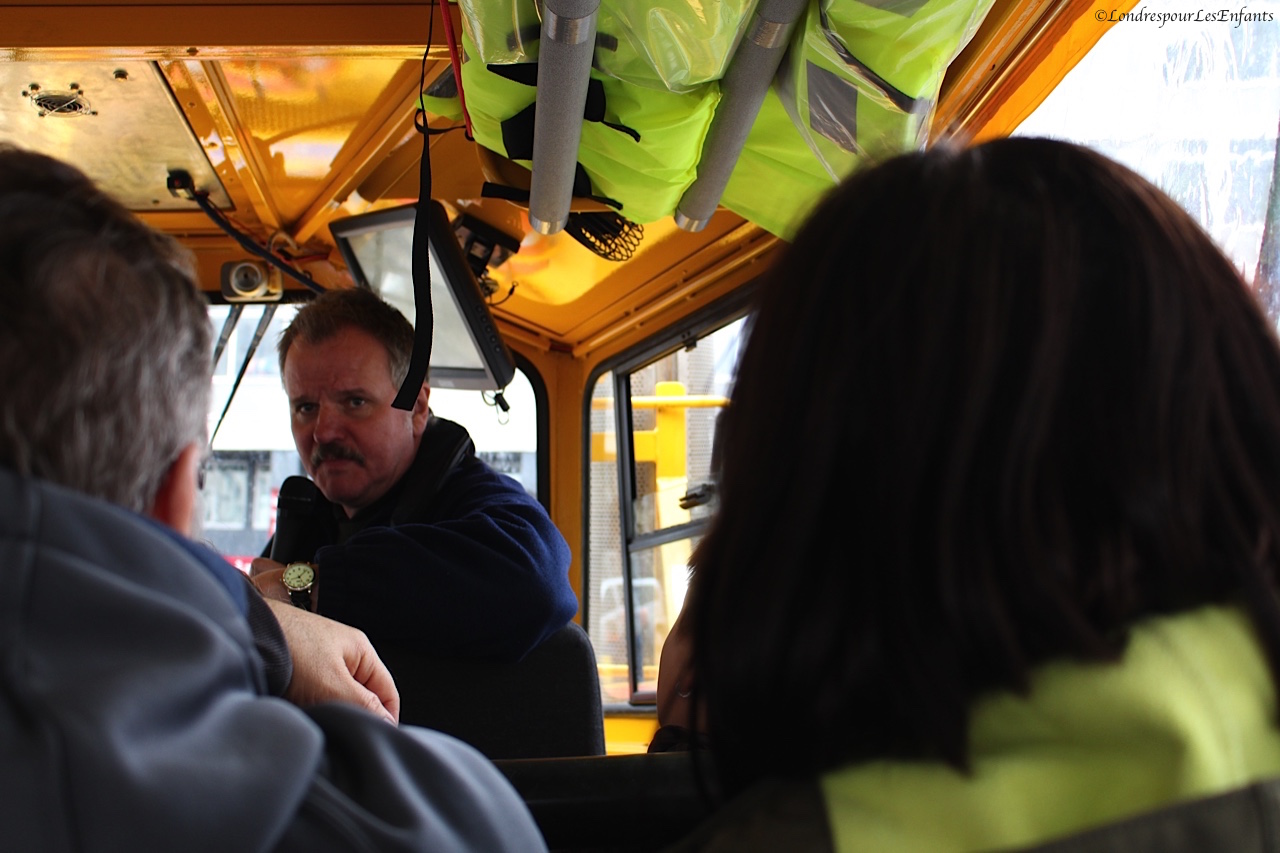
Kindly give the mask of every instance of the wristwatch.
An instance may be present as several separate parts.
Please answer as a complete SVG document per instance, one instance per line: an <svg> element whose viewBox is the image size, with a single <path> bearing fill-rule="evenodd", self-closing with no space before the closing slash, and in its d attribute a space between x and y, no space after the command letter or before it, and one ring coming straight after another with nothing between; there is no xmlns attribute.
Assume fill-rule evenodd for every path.
<svg viewBox="0 0 1280 853"><path fill-rule="evenodd" d="M291 602L296 606L309 611L312 609L311 591L315 580L315 567L309 562L292 562L287 565L281 578L283 584L289 592Z"/></svg>

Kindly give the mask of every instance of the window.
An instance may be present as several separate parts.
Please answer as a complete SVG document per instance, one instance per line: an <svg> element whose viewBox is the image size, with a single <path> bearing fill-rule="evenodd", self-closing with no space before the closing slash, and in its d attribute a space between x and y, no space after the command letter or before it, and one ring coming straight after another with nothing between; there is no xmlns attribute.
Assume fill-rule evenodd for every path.
<svg viewBox="0 0 1280 853"><path fill-rule="evenodd" d="M589 401L588 529L586 623L600 666L604 702L653 703L658 661L667 632L683 605L691 556L717 504L712 458L717 418L725 406L745 327L741 308L723 310L718 316L625 357L595 379Z"/></svg>
<svg viewBox="0 0 1280 853"><path fill-rule="evenodd" d="M202 535L205 541L241 568L247 570L250 561L260 553L274 529L275 503L280 479L275 478L272 467L298 466L296 452L289 455L279 452L283 459L275 460L276 454L265 450L247 451L215 451L206 464L205 481L201 496L203 511Z"/></svg>
<svg viewBox="0 0 1280 853"><path fill-rule="evenodd" d="M249 465L243 460L223 459L210 464L206 474L204 493L204 525L206 530L244 530L248 507L249 481Z"/></svg>
<svg viewBox="0 0 1280 853"><path fill-rule="evenodd" d="M229 334L220 358L214 369L212 403L208 424L215 451L254 450L293 451L294 446L278 368L277 341L296 313L298 305L245 305L239 319L228 329L225 322L232 306L222 305L210 306L210 317L216 337L223 332ZM235 387L235 382L266 308L274 308L239 387Z"/></svg>
<svg viewBox="0 0 1280 853"><path fill-rule="evenodd" d="M287 402L281 384L275 343L295 314L298 306L289 304L271 305L245 304L238 319L228 327L227 318L233 306L215 305L208 309L216 340L225 331L228 337L214 372L208 428L213 443L202 498L204 510L202 535L207 543L245 571L252 558L260 554L274 530L276 496L281 482L288 476L303 473L292 439ZM235 383L267 307L274 308L238 388Z"/></svg>
<svg viewBox="0 0 1280 853"><path fill-rule="evenodd" d="M1263 290L1263 283L1256 280L1269 200L1280 192L1276 179L1277 128L1280 123L1280 2L1266 2L1228 11L1262 15L1263 19L1205 20L1221 12L1196 1L1170 0L1159 5L1159 12L1179 15L1176 20L1119 20L1022 125L1016 133L1068 139L1085 144L1135 169L1172 196L1209 232L1251 283ZM1263 293L1274 323L1278 318L1275 294Z"/></svg>
<svg viewBox="0 0 1280 853"><path fill-rule="evenodd" d="M431 388L430 407L436 415L460 423L468 429L475 444L478 456L498 471L520 482L529 494L539 497L538 462L538 399L528 375L518 367L513 378L502 393L510 409L504 411L496 404L493 393L457 389Z"/></svg>

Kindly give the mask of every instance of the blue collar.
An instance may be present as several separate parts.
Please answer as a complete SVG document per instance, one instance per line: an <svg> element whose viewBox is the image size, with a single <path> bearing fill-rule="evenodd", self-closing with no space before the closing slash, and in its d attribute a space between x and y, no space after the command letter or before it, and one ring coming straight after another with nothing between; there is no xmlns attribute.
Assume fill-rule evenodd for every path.
<svg viewBox="0 0 1280 853"><path fill-rule="evenodd" d="M178 533L171 528L147 516L136 515L153 529L160 532L180 547L202 566L225 588L240 612L247 616L248 610L247 585L244 574L211 548L196 542Z"/></svg>

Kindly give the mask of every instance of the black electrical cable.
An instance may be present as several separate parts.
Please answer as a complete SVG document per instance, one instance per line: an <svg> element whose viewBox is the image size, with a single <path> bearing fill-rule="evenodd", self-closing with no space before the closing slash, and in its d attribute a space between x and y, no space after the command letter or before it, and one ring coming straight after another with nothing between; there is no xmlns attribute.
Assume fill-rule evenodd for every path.
<svg viewBox="0 0 1280 853"><path fill-rule="evenodd" d="M496 307L502 305L512 297L518 285L518 282L513 282L510 287L508 292L502 299L495 302L492 301L489 303L490 307Z"/></svg>
<svg viewBox="0 0 1280 853"><path fill-rule="evenodd" d="M247 251L268 262L287 276L317 293L325 292L325 288L309 276L299 272L288 265L273 253L257 244L252 238L236 229L209 200L207 192L196 189L190 174L184 170L174 170L169 173L167 184L170 193L175 196L181 196L195 202L210 219Z"/></svg>

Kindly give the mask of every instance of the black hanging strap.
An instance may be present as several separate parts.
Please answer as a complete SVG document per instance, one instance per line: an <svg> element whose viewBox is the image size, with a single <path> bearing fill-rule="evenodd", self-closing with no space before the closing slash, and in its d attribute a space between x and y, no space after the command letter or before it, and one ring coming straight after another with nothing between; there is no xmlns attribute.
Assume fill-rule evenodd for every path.
<svg viewBox="0 0 1280 853"><path fill-rule="evenodd" d="M413 350L408 370L392 406L407 411L412 410L428 374L433 336L433 312L431 300L431 281L429 257L429 207L431 200L430 137L424 133L422 155L420 161L420 182L419 197L416 205L411 264L415 306L415 326ZM452 235L436 235L438 239L452 239Z"/></svg>
<svg viewBox="0 0 1280 853"><path fill-rule="evenodd" d="M481 197L502 199L527 206L531 190L491 182L483 182L481 190ZM623 208L622 203L612 198L590 194L590 180L581 164L576 164L572 193L574 197L592 200L618 210Z"/></svg>

